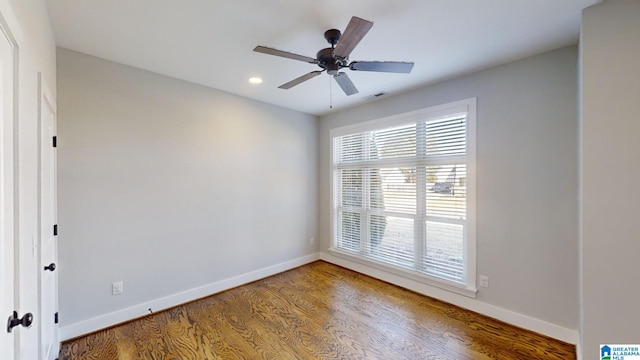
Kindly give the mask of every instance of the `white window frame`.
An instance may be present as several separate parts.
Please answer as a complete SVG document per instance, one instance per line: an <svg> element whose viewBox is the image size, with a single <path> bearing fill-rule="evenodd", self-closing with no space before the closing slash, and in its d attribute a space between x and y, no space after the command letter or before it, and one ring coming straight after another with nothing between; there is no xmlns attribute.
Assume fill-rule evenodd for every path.
<svg viewBox="0 0 640 360"><path fill-rule="evenodd" d="M476 105L477 101L475 97L418 110L332 129L330 131L331 152L330 173L330 183L331 205L330 213L331 231L331 245L328 250L332 255L407 278L462 295L475 298L477 293L476 280ZM466 220L464 242L464 260L465 284L461 284L425 274L425 273L395 266L337 248L337 240L338 224L336 223L337 213L334 172L336 167L334 156L334 138L341 136L399 126L404 124L433 119L466 112L467 134L466 175Z"/></svg>

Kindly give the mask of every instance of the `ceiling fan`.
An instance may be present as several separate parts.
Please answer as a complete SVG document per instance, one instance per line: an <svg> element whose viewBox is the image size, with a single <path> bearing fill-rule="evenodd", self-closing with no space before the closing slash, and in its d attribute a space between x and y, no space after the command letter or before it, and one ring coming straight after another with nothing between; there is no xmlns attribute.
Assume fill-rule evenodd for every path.
<svg viewBox="0 0 640 360"><path fill-rule="evenodd" d="M346 95L352 95L359 92L345 72L339 70L347 67L353 71L365 71L399 73L410 73L414 65L414 62L374 61L353 61L349 63L349 55L373 26L373 22L353 16L343 33L336 29L327 30L323 35L332 47L322 49L316 54L316 58L309 57L264 46L255 46L254 51L270 55L274 55L318 65L322 70L313 71L279 86L282 89L289 89L303 82L318 76L326 70L328 74L333 76Z"/></svg>

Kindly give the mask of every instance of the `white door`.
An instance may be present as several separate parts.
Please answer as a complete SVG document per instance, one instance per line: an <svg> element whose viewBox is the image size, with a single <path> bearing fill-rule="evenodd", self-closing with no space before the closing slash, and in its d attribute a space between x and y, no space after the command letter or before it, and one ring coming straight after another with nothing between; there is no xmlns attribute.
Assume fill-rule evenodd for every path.
<svg viewBox="0 0 640 360"><path fill-rule="evenodd" d="M11 334L7 328L7 322L15 307L15 295L16 285L14 280L15 276L14 246L16 246L14 213L15 205L15 170L14 153L15 135L14 131L15 121L14 107L15 103L14 95L15 91L14 76L16 72L14 54L15 44L12 39L11 34L4 20L4 14L0 13L0 317L0 353L3 359L14 359L20 357L16 350L14 334L19 329L13 328Z"/></svg>
<svg viewBox="0 0 640 360"><path fill-rule="evenodd" d="M40 74L39 79L39 116L40 138L40 148L39 205L40 240L39 269L40 274L39 278L40 338L40 360L51 360L56 359L59 352L58 327L54 319L58 307L57 284L57 223L56 174L56 153L53 142L56 124L56 112L55 103L47 90L43 88L44 82Z"/></svg>

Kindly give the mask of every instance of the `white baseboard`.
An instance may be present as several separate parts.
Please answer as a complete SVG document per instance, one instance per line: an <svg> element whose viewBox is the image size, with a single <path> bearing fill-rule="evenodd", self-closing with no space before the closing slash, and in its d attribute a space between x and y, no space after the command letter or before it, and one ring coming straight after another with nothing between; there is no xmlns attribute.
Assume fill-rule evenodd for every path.
<svg viewBox="0 0 640 360"><path fill-rule="evenodd" d="M154 300L71 324L59 328L60 341L64 341L140 317L148 314L149 308L159 311L173 307L204 297L242 285L274 275L312 262L317 260L321 257L316 253L253 271L240 275Z"/></svg>
<svg viewBox="0 0 640 360"><path fill-rule="evenodd" d="M490 317L518 327L532 331L559 340L572 344L577 344L579 339L577 330L570 329L535 318L470 298L441 289L410 279L351 261L346 259L322 252L320 255L320 259L358 272L373 277L408 289Z"/></svg>

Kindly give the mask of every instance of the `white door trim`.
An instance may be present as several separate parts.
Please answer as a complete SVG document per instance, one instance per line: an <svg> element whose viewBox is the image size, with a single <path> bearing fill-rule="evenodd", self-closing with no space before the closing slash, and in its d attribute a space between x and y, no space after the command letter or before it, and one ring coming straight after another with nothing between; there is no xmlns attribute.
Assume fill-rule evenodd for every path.
<svg viewBox="0 0 640 360"><path fill-rule="evenodd" d="M0 264L5 263L7 268L0 269L3 273L0 283L3 292L8 289L8 293L0 301L2 328L0 343L3 356L18 360L20 356L17 336L13 331L11 335L7 333L5 320L10 314L5 312L16 310L19 282L15 279L19 279L19 264L17 255L18 243L18 178L18 120L19 70L19 44L15 36L16 32L20 34L16 19L10 6L6 1L1 1L0 6L0 33L8 43L11 50L11 99L7 105L11 107L8 111L10 119L5 122L0 122L0 135L2 144L0 148L0 195L2 199L0 211L0 228L3 232L0 236L4 237L0 242L0 252L3 256L0 260Z"/></svg>

